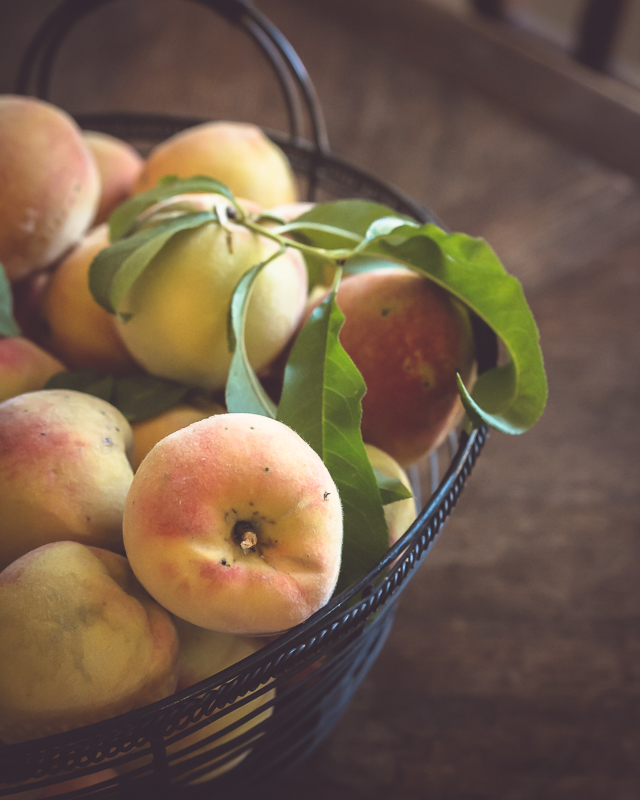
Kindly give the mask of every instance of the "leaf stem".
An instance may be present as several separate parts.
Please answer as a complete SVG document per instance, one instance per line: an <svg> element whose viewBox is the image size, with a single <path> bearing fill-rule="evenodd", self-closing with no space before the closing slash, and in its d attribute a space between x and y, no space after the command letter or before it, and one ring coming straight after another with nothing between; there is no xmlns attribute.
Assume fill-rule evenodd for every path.
<svg viewBox="0 0 640 800"><path fill-rule="evenodd" d="M353 248L328 249L320 248L304 244L295 240L282 236L270 229L253 222L246 217L236 220L237 223L243 225L248 229L259 235L269 238L277 243L282 247L291 247L305 253L322 257L329 261L338 262L343 261L351 256L355 252Z"/></svg>

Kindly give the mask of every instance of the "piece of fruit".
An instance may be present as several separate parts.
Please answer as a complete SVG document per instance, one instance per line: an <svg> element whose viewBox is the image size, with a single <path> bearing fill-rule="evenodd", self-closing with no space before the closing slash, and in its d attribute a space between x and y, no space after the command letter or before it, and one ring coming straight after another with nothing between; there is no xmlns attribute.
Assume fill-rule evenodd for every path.
<svg viewBox="0 0 640 800"><path fill-rule="evenodd" d="M49 379L55 374L65 370L65 366L58 360L29 339L21 337L0 338L0 403L8 399L24 393L42 389Z"/></svg>
<svg viewBox="0 0 640 800"><path fill-rule="evenodd" d="M392 457L375 446L365 443L365 449L371 466L390 478L398 480L412 493L412 497L385 504L384 512L389 534L389 546L393 545L405 533L416 518L417 512L412 488L407 473Z"/></svg>
<svg viewBox="0 0 640 800"><path fill-rule="evenodd" d="M100 194L100 178L95 160L74 120L62 110L46 102L29 97L0 95L0 171L2 190L0 194L0 261L4 266L10 281L16 281L35 271L49 266L82 237L94 218Z"/></svg>
<svg viewBox="0 0 640 800"><path fill-rule="evenodd" d="M53 272L44 291L41 308L44 330L41 339L44 346L66 363L69 368L76 370L86 369L113 375L121 375L135 372L138 368L122 341L116 328L115 316L109 313L98 304L90 292L88 278L90 265L96 255L110 244L107 224L102 224L86 234L57 267Z"/></svg>
<svg viewBox="0 0 640 800"><path fill-rule="evenodd" d="M231 221L226 227L212 221L193 229L179 232L171 238L136 281L123 302L120 310L131 318L117 320L117 328L126 347L138 363L151 374L211 390L222 389L226 383L232 356L229 350L227 334L228 312L233 292L242 275L277 249L276 244ZM307 273L303 260L297 251L290 249L266 266L254 283L248 312L245 339L249 361L257 372L268 365L288 343L303 313L307 291ZM220 195L195 195L195 199L201 207L208 202L211 208L220 201ZM172 199L179 208L191 198L183 194ZM158 213L166 214L169 206L163 202ZM154 216L146 214L145 223L151 224Z"/></svg>
<svg viewBox="0 0 640 800"><path fill-rule="evenodd" d="M192 423L206 418L214 414L226 413L226 409L218 403L205 401L196 403L180 403L157 416L136 422L131 425L134 439L134 454L132 460L133 468L135 472L142 461L155 444L168 435L187 426Z"/></svg>
<svg viewBox="0 0 640 800"><path fill-rule="evenodd" d="M466 308L451 295L433 282L407 269L393 266L348 276L340 284L335 300L346 317L339 340L362 374L368 389L362 401L362 434L365 441L378 447L404 466L415 462L439 442L460 418L462 407L457 386L456 372L469 389L474 370L475 350L471 322Z"/></svg>
<svg viewBox="0 0 640 800"><path fill-rule="evenodd" d="M115 407L97 397L70 390L42 390L19 395L0 404L0 570L30 550L54 541L69 540L122 552L122 519L125 499L134 475L127 454L131 452L132 436L129 423Z"/></svg>
<svg viewBox="0 0 640 800"><path fill-rule="evenodd" d="M254 634L283 631L301 622L328 602L338 579L342 544L342 511L337 489L321 458L292 429L266 416L235 413L208 417L164 438L155 446L138 469L127 498L123 529L126 552L135 573L151 595L172 613L200 627L230 633Z"/></svg>
<svg viewBox="0 0 640 800"><path fill-rule="evenodd" d="M164 698L173 692L176 684L177 634L169 616L139 585L123 556L73 542L56 542L31 551L9 565L0 575L0 735L9 744L65 731L102 720Z"/></svg>
<svg viewBox="0 0 640 800"><path fill-rule="evenodd" d="M203 123L180 132L157 145L150 153L135 188L136 194L154 187L162 177L169 175L187 178L197 175L204 175L217 179L228 187L235 196L251 200L266 208L295 201L297 197L296 181L288 160L282 151L257 126L247 123L219 121Z"/></svg>
<svg viewBox="0 0 640 800"><path fill-rule="evenodd" d="M112 211L132 194L133 188L144 166L144 160L135 148L127 142L105 133L92 131L85 131L82 136L90 149L96 161L101 181L101 190L99 204L93 224L97 225L107 221Z"/></svg>

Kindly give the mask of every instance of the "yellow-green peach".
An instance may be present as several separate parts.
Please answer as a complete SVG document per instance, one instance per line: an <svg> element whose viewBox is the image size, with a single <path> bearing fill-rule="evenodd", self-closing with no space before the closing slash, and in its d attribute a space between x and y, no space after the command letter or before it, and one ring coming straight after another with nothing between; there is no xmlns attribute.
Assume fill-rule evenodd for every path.
<svg viewBox="0 0 640 800"><path fill-rule="evenodd" d="M134 474L128 458L133 444L129 423L115 407L97 397L70 390L44 390L20 395L0 403L0 570L27 552L44 544L61 540L70 540L122 552L122 519L125 500Z"/></svg>
<svg viewBox="0 0 640 800"><path fill-rule="evenodd" d="M42 546L17 559L0 574L0 736L10 744L65 731L103 720L164 698L173 692L176 684L177 634L169 616L140 586L123 556L98 548L65 541Z"/></svg>
<svg viewBox="0 0 640 800"><path fill-rule="evenodd" d="M15 281L52 264L85 233L94 218L99 199L100 181L97 165L74 120L64 111L48 103L34 98L12 95L0 95L0 172L2 189L0 193L0 261L4 266L10 281Z"/></svg>
<svg viewBox="0 0 640 800"><path fill-rule="evenodd" d="M375 446L365 443L365 449L370 463L373 468L378 470L388 477L398 480L412 493L411 497L384 505L384 512L389 534L389 546L395 544L408 529L416 518L417 512L412 487L407 474L395 459Z"/></svg>
<svg viewBox="0 0 640 800"><path fill-rule="evenodd" d="M203 123L180 132L157 145L149 154L134 191L138 193L153 188L164 175L176 175L181 178L188 178L195 175L204 175L217 179L228 187L234 195L251 200L266 208L297 200L297 189L295 177L285 154L255 124L218 121Z"/></svg>
<svg viewBox="0 0 640 800"><path fill-rule="evenodd" d="M83 138L95 158L101 180L101 190L99 204L93 224L97 225L107 221L113 210L131 195L135 184L144 166L144 159L133 146L123 140L105 133L92 131L84 131Z"/></svg>
<svg viewBox="0 0 640 800"><path fill-rule="evenodd" d="M120 310L127 315L126 321L117 318L117 328L125 345L136 361L151 374L209 390L219 390L225 386L231 362L227 333L228 315L232 294L240 278L253 266L263 261L278 248L276 244L233 222L224 227L212 221L193 229L179 232L166 244L135 283L124 300ZM274 360L290 339L304 311L307 291L307 273L303 259L296 250L288 250L265 267L254 283L248 310L245 338L248 358L255 371L260 371ZM196 202L199 207L213 207L220 202L220 195L183 195L172 198L177 208ZM161 203L157 213L166 214L170 206ZM153 216L145 215L144 225L153 224Z"/></svg>
<svg viewBox="0 0 640 800"><path fill-rule="evenodd" d="M44 291L41 309L45 330L41 339L44 346L66 363L69 368L74 370L89 369L108 374L121 375L131 373L138 369L117 332L114 315L109 313L96 302L89 289L89 268L96 255L109 244L108 224L102 224L87 233L54 270Z"/></svg>
<svg viewBox="0 0 640 800"><path fill-rule="evenodd" d="M24 393L42 389L49 379L55 374L67 369L60 361L30 340L24 337L0 338L0 402Z"/></svg>
<svg viewBox="0 0 640 800"><path fill-rule="evenodd" d="M329 601L338 578L342 543L342 511L337 489L323 461L296 432L274 419L252 414L232 413L208 417L162 439L139 466L127 497L123 527L125 548L134 572L153 597L174 614L198 626L227 633L258 634L282 631L301 622Z"/></svg>

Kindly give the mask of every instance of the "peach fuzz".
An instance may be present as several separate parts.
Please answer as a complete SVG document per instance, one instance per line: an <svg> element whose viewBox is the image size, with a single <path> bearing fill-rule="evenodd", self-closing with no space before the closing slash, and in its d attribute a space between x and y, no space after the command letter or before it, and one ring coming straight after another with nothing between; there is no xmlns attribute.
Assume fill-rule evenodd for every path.
<svg viewBox="0 0 640 800"><path fill-rule="evenodd" d="M214 402L197 402L192 403L181 403L154 417L136 422L131 425L134 439L134 453L132 459L132 465L135 472L139 465L157 442L174 432L183 428L192 423L206 418L214 414L226 413L224 406Z"/></svg>
<svg viewBox="0 0 640 800"><path fill-rule="evenodd" d="M41 339L44 346L66 363L70 369L90 369L109 374L122 375L137 371L137 366L122 342L116 328L115 316L102 308L94 299L89 289L89 268L96 255L110 244L107 224L102 224L86 234L54 270L43 293L41 312L45 330Z"/></svg>
<svg viewBox="0 0 640 800"><path fill-rule="evenodd" d="M100 181L97 165L74 120L62 110L46 102L29 97L0 95L0 229L0 259L11 282L52 264L85 233L94 218L99 199Z"/></svg>
<svg viewBox="0 0 640 800"><path fill-rule="evenodd" d="M24 393L42 389L47 382L53 375L66 370L65 366L57 359L30 340L24 337L15 337L11 338L0 338L0 402Z"/></svg>
<svg viewBox="0 0 640 800"><path fill-rule="evenodd" d="M201 627L227 633L257 634L279 632L300 623L330 600L339 574L342 542L342 509L336 486L320 457L293 430L271 418L250 414L235 413L208 417L162 439L139 466L127 497L123 526L126 554L139 580L160 603L178 617Z"/></svg>
<svg viewBox="0 0 640 800"><path fill-rule="evenodd" d="M0 528L0 570L27 552L44 544L61 540L70 540L122 552L122 518L125 500L134 474L127 456L132 450L132 435L128 422L117 409L99 398L72 390L42 390L19 395L0 404L0 506L2 513Z"/></svg>
<svg viewBox="0 0 640 800"><path fill-rule="evenodd" d="M167 697L175 690L178 644L176 631L167 612L151 599L135 579L124 557L101 549L64 541L43 546L24 555L0 573L0 734L7 743L15 743L69 730L103 720Z"/></svg>
<svg viewBox="0 0 640 800"><path fill-rule="evenodd" d="M133 188L144 166L144 159L133 146L123 140L105 133L92 131L83 131L83 138L94 156L101 179L101 190L99 204L93 224L97 225L107 221L111 213L132 194Z"/></svg>
<svg viewBox="0 0 640 800"><path fill-rule="evenodd" d="M408 269L391 266L349 276L342 280L336 295L337 304L346 316L339 340L362 374L368 389L362 401L362 434L365 441L378 447L404 466L414 463L440 441L459 419L462 406L457 388L456 373L460 373L463 381L469 388L474 373L475 349L470 319L466 308L451 295L432 281Z"/></svg>
<svg viewBox="0 0 640 800"><path fill-rule="evenodd" d="M160 143L150 152L134 191L139 193L154 187L163 176L170 175L186 178L196 175L204 175L217 179L229 188L236 196L245 198L267 208L297 200L296 180L288 160L283 152L255 125L248 123L217 121L203 123L184 130Z"/></svg>

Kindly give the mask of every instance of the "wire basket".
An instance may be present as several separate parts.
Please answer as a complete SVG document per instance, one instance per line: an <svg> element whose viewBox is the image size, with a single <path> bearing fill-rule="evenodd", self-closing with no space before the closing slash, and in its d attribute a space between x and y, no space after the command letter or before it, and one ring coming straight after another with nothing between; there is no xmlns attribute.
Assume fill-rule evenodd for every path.
<svg viewBox="0 0 640 800"><path fill-rule="evenodd" d="M457 500L487 437L486 427L467 434L455 433L426 459L423 468L432 492L415 522L376 567L313 616L237 664L192 687L146 707L86 727L32 741L0 747L0 796L32 797L29 793L73 779L94 776L96 783L82 788L70 787L59 797L124 797L143 794L184 798L211 795L213 789L226 799L245 796L303 760L330 733L383 646L393 622L398 597L433 544ZM311 82L300 59L284 36L247 0L195 0L245 30L262 49L282 89L289 120L289 134L265 131L286 152L309 200L357 197L383 203L422 222L437 222L433 215L401 192L334 155L329 148L324 119ZM65 0L47 20L27 48L16 82L16 92L47 99L51 72L57 52L72 28L84 17L112 0ZM180 130L205 120L153 114L111 113L76 116L81 127L113 134L137 146L142 152ZM497 354L495 335L478 319L473 318L479 373L495 365ZM301 135L305 126L311 130L307 139ZM413 473L414 489L418 488L417 473Z"/></svg>

